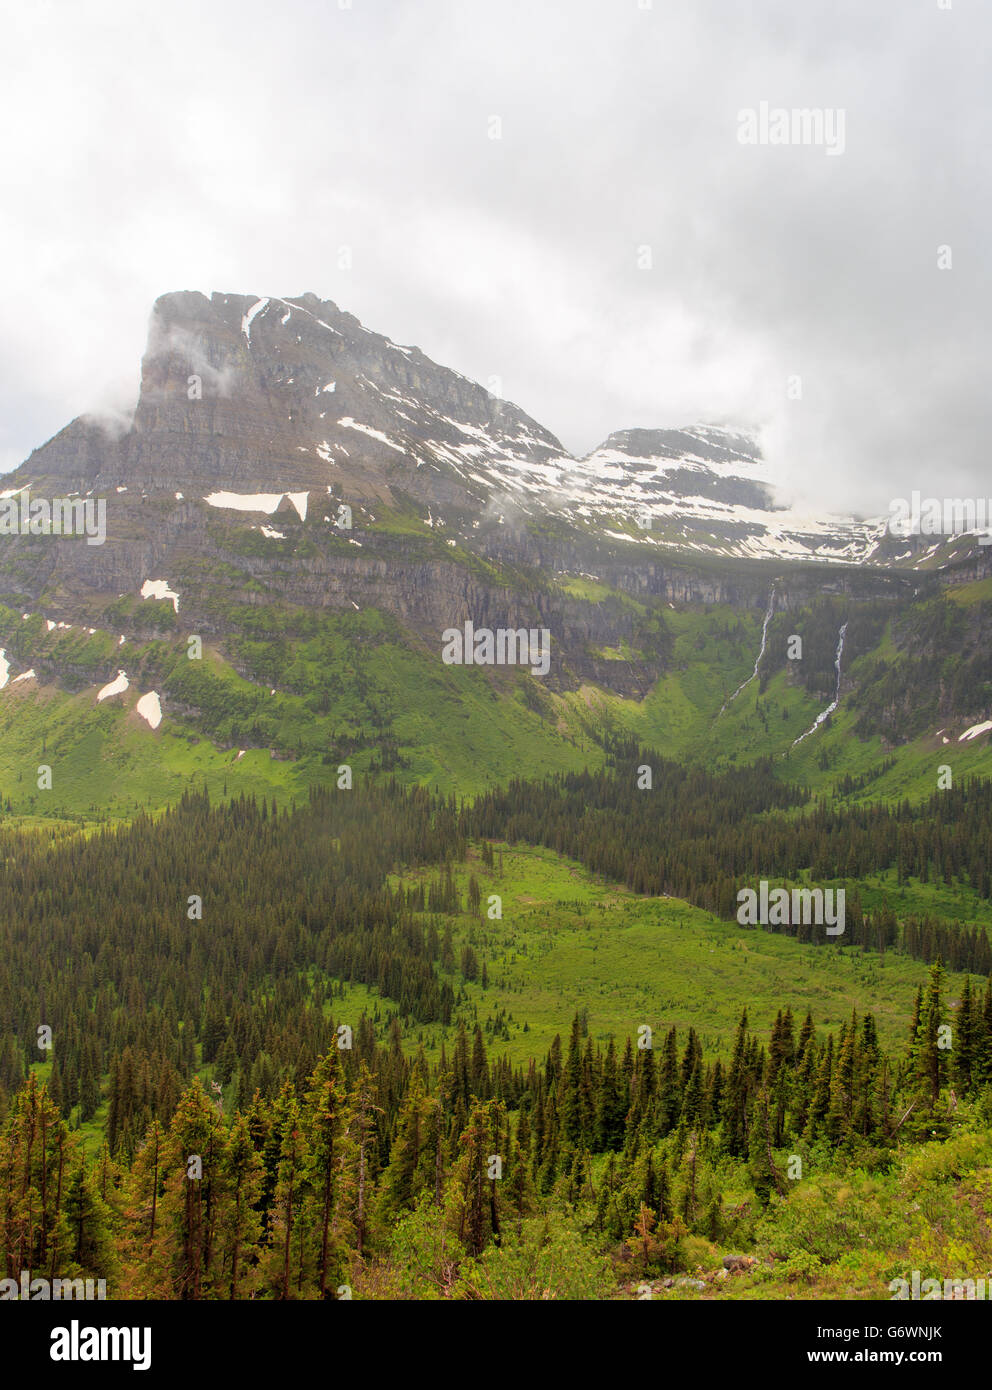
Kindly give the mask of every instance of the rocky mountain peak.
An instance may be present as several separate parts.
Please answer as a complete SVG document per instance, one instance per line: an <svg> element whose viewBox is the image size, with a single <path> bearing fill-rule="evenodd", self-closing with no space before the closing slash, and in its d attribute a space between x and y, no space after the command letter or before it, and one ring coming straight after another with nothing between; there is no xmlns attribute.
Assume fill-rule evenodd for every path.
<svg viewBox="0 0 992 1390"><path fill-rule="evenodd" d="M135 502L155 498L179 532L202 502L221 511L271 514L288 494L323 515L331 499L361 509L414 508L425 525L452 523L470 546L491 520L523 537L522 526L551 519L602 540L732 557L894 563L917 556L916 546L893 552L878 521L807 515L780 506L757 441L742 430L711 424L618 430L582 459L569 455L557 438L517 406L409 346L367 329L355 316L310 292L290 297L177 290L154 303L133 421L110 428L90 418L77 419L41 448L7 481L56 494L108 495L116 498L109 527L130 536L148 531L145 518L134 511Z"/></svg>

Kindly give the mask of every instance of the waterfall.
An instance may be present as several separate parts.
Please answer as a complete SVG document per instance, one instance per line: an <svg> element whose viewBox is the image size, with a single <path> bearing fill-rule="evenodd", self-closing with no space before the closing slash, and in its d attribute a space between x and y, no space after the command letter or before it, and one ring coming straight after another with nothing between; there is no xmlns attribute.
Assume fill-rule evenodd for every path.
<svg viewBox="0 0 992 1390"><path fill-rule="evenodd" d="M793 748L816 730L838 706L840 696L841 664L845 638L848 623L844 622L840 629L834 664L836 672L836 678L835 697L828 707L819 714L810 729L801 735L792 743Z"/></svg>
<svg viewBox="0 0 992 1390"><path fill-rule="evenodd" d="M760 663L765 651L768 626L774 610L775 589L773 585L764 619L761 636L760 647L754 666L753 672L737 689L722 706L719 713L721 716L728 706L757 676Z"/></svg>

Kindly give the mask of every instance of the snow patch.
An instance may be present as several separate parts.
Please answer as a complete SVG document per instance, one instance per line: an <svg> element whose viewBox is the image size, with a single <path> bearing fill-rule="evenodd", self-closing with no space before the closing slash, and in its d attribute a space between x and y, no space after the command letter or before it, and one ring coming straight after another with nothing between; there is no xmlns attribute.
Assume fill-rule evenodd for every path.
<svg viewBox="0 0 992 1390"><path fill-rule="evenodd" d="M340 419L339 424L343 427L359 431L402 454L406 453L405 449L393 441L385 434L371 427L355 421L350 416Z"/></svg>
<svg viewBox="0 0 992 1390"><path fill-rule="evenodd" d="M98 693L97 698L97 702L101 702L106 699L115 695L124 693L129 687L129 682L124 670L119 670L116 679L112 682L104 686Z"/></svg>
<svg viewBox="0 0 992 1390"><path fill-rule="evenodd" d="M241 494L221 491L212 493L203 499L209 506L244 511L256 511L268 514L274 512L282 501L283 493L275 494L262 493L258 494Z"/></svg>
<svg viewBox="0 0 992 1390"><path fill-rule="evenodd" d="M179 606L179 594L169 588L168 580L156 580L146 579L143 584L140 593L143 600L152 597L159 600L170 599L173 603L174 609L178 614Z"/></svg>
<svg viewBox="0 0 992 1390"><path fill-rule="evenodd" d="M259 300L253 305L243 317L241 327L250 348L251 334L251 325L256 316L261 312L264 312L270 302L267 297Z"/></svg>
<svg viewBox="0 0 992 1390"><path fill-rule="evenodd" d="M342 336L338 330L320 320L309 310L300 305L292 304L288 301L278 298L278 302L284 305L288 310L295 309L299 312L305 313L321 326L338 336ZM301 336L297 335L296 341L301 342Z"/></svg>
<svg viewBox="0 0 992 1390"><path fill-rule="evenodd" d="M972 726L959 736L959 741L969 741L983 734L992 730L992 719Z"/></svg>
<svg viewBox="0 0 992 1390"><path fill-rule="evenodd" d="M136 705L137 713L148 722L149 726L154 729L161 725L162 715L160 700L158 694L153 691L140 697Z"/></svg>

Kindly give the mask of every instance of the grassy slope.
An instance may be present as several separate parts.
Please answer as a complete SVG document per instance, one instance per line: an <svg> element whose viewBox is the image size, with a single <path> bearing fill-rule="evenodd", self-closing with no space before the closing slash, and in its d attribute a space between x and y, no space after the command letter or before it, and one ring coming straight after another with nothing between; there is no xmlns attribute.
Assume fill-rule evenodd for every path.
<svg viewBox="0 0 992 1390"><path fill-rule="evenodd" d="M196 731L187 720L166 717L155 731L133 709L141 692L170 687L153 674L141 681L126 646L117 659L133 678L129 691L98 704L95 696L105 677L75 694L36 681L12 684L0 691L0 793L17 816L129 816L140 806L158 808L177 800L187 786L207 784L212 794L277 793L284 798L304 799L308 785L335 780L340 760L349 762L356 777L368 769L377 751L376 732L364 728L348 683L354 657L343 651L337 671L327 662L320 668L324 678L337 675L342 689L325 713L315 713L300 695L277 688L275 694L244 679L215 652L207 650L196 674L204 693L209 733ZM398 777L468 794L511 776L580 768L600 758L599 749L556 728L511 688L497 693L479 671L445 667L408 648L386 642L367 652L362 671L372 700L389 711L389 725L407 765L397 768ZM238 758L239 709L264 706L265 729L275 747L295 749L297 755L272 756L268 748L249 748ZM52 790L38 790L38 767L45 763L52 768ZM170 649L170 666L186 661L179 646ZM296 676L305 681L307 663L301 655Z"/></svg>
<svg viewBox="0 0 992 1390"><path fill-rule="evenodd" d="M854 1009L874 1011L886 1046L902 1044L916 988L927 976L927 967L906 957L798 943L789 937L727 923L678 899L643 898L594 878L584 868L543 849L505 848L502 879L486 870L474 854L456 876L464 899L469 872L475 872L485 903L492 892L502 897L503 920L477 922L464 914L446 919L452 927L457 962L463 944L472 944L480 963L486 961L490 985L469 983L462 1011L468 1025L508 1012L510 1040L485 1035L490 1050L517 1063L543 1057L556 1033L566 1039L575 1012L587 1008L589 1032L595 1042L636 1035L638 1024L648 1023L655 1031L695 1026L706 1051L728 1051L744 1002L753 1027L766 1034L779 1007L791 1006L799 1024L809 1008L819 1029L834 1030ZM442 1028L412 1029L409 1042L423 1040L429 1051L440 1043ZM463 982L458 968L448 977L457 993ZM951 976L948 988L953 997L962 978ZM349 1011L361 1002L350 995L344 1004ZM922 901L928 890L915 888Z"/></svg>
<svg viewBox="0 0 992 1390"><path fill-rule="evenodd" d="M863 776L891 757L895 766L854 793L852 799L922 797L935 788L939 766L949 763L956 776L992 772L992 738L944 744L937 732L894 750L853 736L854 712L844 698L830 723L793 748L824 706L777 671L762 693L754 680L720 708L753 671L763 615L725 607L660 607L675 646L669 670L641 703L589 685L559 697L521 673L499 672L496 681L477 669L450 667L374 609L352 614L305 613L261 605L231 609L243 632L229 656L207 649L202 664L185 660L185 641L170 604L136 600L131 605L161 620L162 636L156 641L118 645L113 632L46 631L43 617L0 608L0 636L18 668L52 659L94 682L75 695L27 681L0 690L0 791L17 815L130 815L138 805L158 808L176 799L186 785L206 783L211 791L304 797L308 784L332 781L342 760L357 774L381 764L401 778L468 795L513 775L535 776L601 763L599 740L607 728L627 732L669 757L703 762L713 770L772 754L783 776L832 794L841 775ZM155 687L174 710L195 705L201 714L167 718L156 732L132 712L138 694ZM649 606L581 576L559 584L570 595L590 602L617 599L643 618ZM120 664L133 682L128 694L96 706L95 693ZM956 604L987 601L991 580L947 591ZM53 766L53 791L37 790L37 767L45 761ZM621 660L639 656L620 645L608 654ZM238 747L261 743L237 759ZM887 636L876 650L885 656Z"/></svg>

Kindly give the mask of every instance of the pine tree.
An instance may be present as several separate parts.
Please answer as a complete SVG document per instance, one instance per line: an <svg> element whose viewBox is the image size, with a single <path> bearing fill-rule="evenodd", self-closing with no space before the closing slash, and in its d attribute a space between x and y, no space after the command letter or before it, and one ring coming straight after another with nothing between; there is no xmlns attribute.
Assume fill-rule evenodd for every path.
<svg viewBox="0 0 992 1390"><path fill-rule="evenodd" d="M918 1093L932 1111L937 1104L946 1067L944 1052L940 1046L941 1038L940 1032L943 1022L943 1006L942 1001L943 971L939 956L931 968L927 986L916 1012L916 1025L910 1052L910 1058Z"/></svg>
<svg viewBox="0 0 992 1390"><path fill-rule="evenodd" d="M254 1291L254 1272L261 1250L262 1220L257 1208L262 1193L264 1166L260 1155L253 1142L247 1116L238 1114L232 1124L223 1163L223 1174L226 1199L224 1217L220 1225L219 1237L222 1266L228 1297L235 1301Z"/></svg>
<svg viewBox="0 0 992 1390"><path fill-rule="evenodd" d="M744 1008L738 1026L723 1101L722 1114L725 1143L728 1152L733 1156L742 1156L746 1151L748 1139L748 1125L747 1118L749 1091L747 1060L748 1026L747 1012Z"/></svg>
<svg viewBox="0 0 992 1390"><path fill-rule="evenodd" d="M623 1146L624 1118L629 1105L629 1096L625 1091L617 1063L615 1043L611 1035L609 1040L599 1079L595 1103L594 1138L596 1151L617 1151Z"/></svg>
<svg viewBox="0 0 992 1390"><path fill-rule="evenodd" d="M498 1101L474 1101L468 1125L460 1137L461 1156L453 1173L451 1206L456 1233L471 1255L478 1256L490 1240L499 1245L501 1239L499 1179L490 1175L495 1169L491 1165L503 1120L504 1108Z"/></svg>
<svg viewBox="0 0 992 1390"><path fill-rule="evenodd" d="M331 1237L331 1227L334 1210L337 1158L336 1145L342 1130L344 1102L344 1090L339 1074L337 1049L332 1048L322 1057L314 1071L305 1098L304 1122L307 1130L308 1147L306 1163L307 1180L315 1194L316 1218L320 1239L317 1269L319 1294L322 1299L327 1297L328 1270L337 1260ZM414 1076L414 1084L419 1085L419 1077Z"/></svg>
<svg viewBox="0 0 992 1390"><path fill-rule="evenodd" d="M973 1088L978 1060L978 1046L981 1018L974 996L970 976L966 976L957 1013L953 1057L954 1081L964 1095Z"/></svg>
<svg viewBox="0 0 992 1390"><path fill-rule="evenodd" d="M269 1225L270 1256L266 1264L266 1278L274 1296L282 1301L292 1298L297 1265L294 1259L294 1237L298 1234L297 1227L302 1225L300 1211L306 1191L305 1182L306 1152L300 1106L290 1084L286 1081L279 1095L279 1117L273 1129L278 1141L278 1160L276 1170L276 1180ZM302 1280L296 1277L297 1293Z"/></svg>
<svg viewBox="0 0 992 1390"><path fill-rule="evenodd" d="M60 1273L65 1277L78 1277L104 1279L111 1285L118 1275L119 1261L115 1244L114 1215L111 1208L100 1196L98 1170L88 1168L82 1154L74 1155L69 1169L65 1193L65 1211L66 1239L61 1260L56 1264L54 1257L48 1277L53 1278Z"/></svg>
<svg viewBox="0 0 992 1390"><path fill-rule="evenodd" d="M414 1075L399 1117L396 1136L391 1149L389 1162L382 1176L379 1212L381 1219L388 1224L396 1219L402 1212L413 1208L422 1188L422 1182L418 1182L426 1138L426 1118L430 1103L420 1078Z"/></svg>

